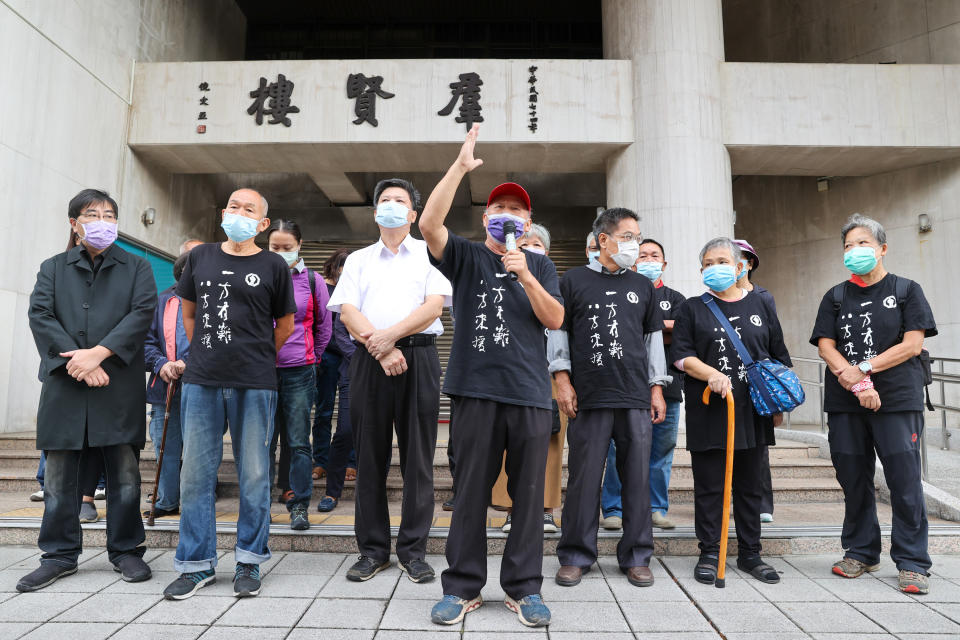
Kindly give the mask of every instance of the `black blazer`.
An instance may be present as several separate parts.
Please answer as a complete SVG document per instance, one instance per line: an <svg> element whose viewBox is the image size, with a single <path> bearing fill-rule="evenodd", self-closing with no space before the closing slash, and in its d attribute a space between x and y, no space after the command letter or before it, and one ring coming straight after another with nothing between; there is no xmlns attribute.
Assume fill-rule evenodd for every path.
<svg viewBox="0 0 960 640"><path fill-rule="evenodd" d="M157 291L151 268L147 261L114 245L102 253L103 261L95 277L84 248L80 246L43 261L30 299L29 322L41 358L39 375L42 387L37 419L37 447L46 450L76 450L84 447L84 439L92 448L126 443L143 447L145 440L144 342L157 302ZM65 366L68 359L58 356L61 352L98 346L108 347L114 354L101 364L110 378L109 386L92 389L69 376Z"/></svg>

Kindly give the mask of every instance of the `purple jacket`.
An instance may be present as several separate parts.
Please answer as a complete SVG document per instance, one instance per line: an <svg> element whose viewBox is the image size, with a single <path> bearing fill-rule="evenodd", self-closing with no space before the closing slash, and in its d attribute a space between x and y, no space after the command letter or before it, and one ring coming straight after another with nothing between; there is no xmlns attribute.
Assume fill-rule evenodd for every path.
<svg viewBox="0 0 960 640"><path fill-rule="evenodd" d="M277 356L277 367L284 368L311 365L318 362L332 336L332 321L331 314L327 309L329 295L326 284L320 275L314 273L315 283L315 297L311 304L310 272L301 260L291 271L297 308L294 320L294 331L281 348Z"/></svg>

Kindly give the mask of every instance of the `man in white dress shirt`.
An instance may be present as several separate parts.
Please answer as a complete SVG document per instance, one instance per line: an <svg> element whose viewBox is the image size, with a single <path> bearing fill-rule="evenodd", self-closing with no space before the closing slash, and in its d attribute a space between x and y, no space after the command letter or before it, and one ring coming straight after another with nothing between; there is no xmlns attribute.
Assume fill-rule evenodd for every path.
<svg viewBox="0 0 960 640"><path fill-rule="evenodd" d="M341 314L341 320L359 346L350 364L350 400L358 467L356 490L355 530L360 556L346 575L352 581L366 581L390 565L390 523L385 485L395 426L404 485L401 518L396 552L402 568L415 583L433 580L436 572L425 562L426 544L434 512L433 462L437 436L441 369L435 343L443 328L439 319L443 306L449 306L452 293L451 283L429 263L426 243L408 235L420 205L420 194L410 182L394 177L377 183L373 194L381 237L377 243L350 254L327 308Z"/></svg>

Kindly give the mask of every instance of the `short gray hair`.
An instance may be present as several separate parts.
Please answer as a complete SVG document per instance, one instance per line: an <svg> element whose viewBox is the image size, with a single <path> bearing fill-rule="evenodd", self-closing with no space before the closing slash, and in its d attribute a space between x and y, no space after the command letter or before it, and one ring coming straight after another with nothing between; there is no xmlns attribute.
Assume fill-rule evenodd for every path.
<svg viewBox="0 0 960 640"><path fill-rule="evenodd" d="M588 249L591 243L591 242L595 242L595 236L593 232L592 231L587 235L586 240L586 246Z"/></svg>
<svg viewBox="0 0 960 640"><path fill-rule="evenodd" d="M550 251L551 239L549 231L542 225L533 223L530 229L523 237L528 239L532 236L539 238L545 247L546 251Z"/></svg>
<svg viewBox="0 0 960 640"><path fill-rule="evenodd" d="M841 229L841 240L845 243L846 237L849 232L856 228L863 228L867 230L880 245L886 244L887 239L884 227L877 221L871 218L864 216L859 213L853 213Z"/></svg>
<svg viewBox="0 0 960 640"><path fill-rule="evenodd" d="M701 250L699 254L699 260L702 265L706 253L714 249L728 249L734 262L739 262L741 258L741 252L739 247L728 237L717 237L707 242Z"/></svg>

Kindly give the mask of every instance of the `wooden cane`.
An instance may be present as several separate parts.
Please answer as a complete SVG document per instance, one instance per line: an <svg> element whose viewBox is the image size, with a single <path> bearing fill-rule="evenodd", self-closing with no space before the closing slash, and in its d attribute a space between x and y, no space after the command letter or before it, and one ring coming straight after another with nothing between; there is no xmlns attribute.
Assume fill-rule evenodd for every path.
<svg viewBox="0 0 960 640"><path fill-rule="evenodd" d="M727 424L726 451L722 514L722 523L718 569L715 586L720 589L725 587L725 570L729 533L729 524L732 482L734 447L735 421L735 407L732 391L728 391L726 396L727 412ZM702 400L705 405L709 405L710 388L708 385L704 391Z"/></svg>
<svg viewBox="0 0 960 640"><path fill-rule="evenodd" d="M157 466L154 483L153 497L147 522L147 526L154 526L155 522L155 512L158 495L159 480L164 456L165 444L170 415L170 409L176 386L179 381L175 380L168 384L164 416L162 435L159 449L157 453Z"/></svg>

